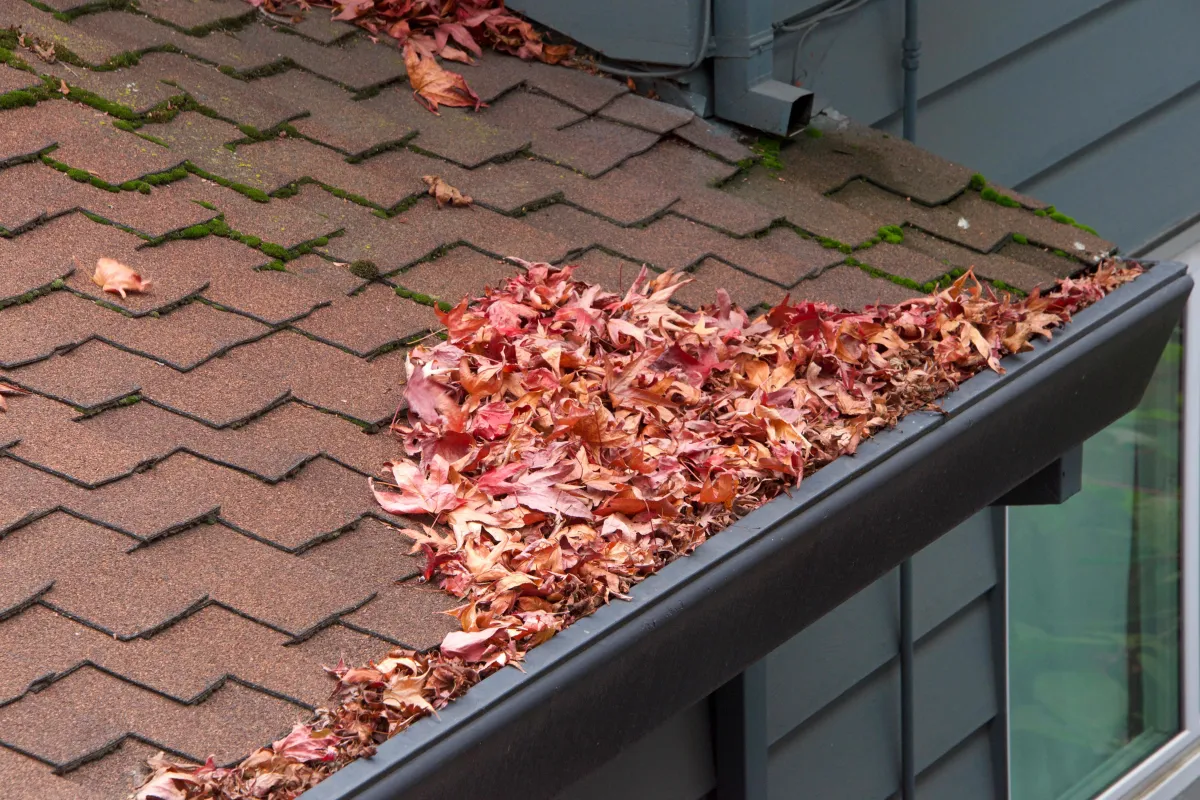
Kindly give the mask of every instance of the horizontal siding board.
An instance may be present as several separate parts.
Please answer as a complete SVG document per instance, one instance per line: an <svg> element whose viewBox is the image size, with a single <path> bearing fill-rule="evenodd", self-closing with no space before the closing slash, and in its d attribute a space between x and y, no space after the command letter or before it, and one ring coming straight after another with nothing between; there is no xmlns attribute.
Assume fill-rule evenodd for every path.
<svg viewBox="0 0 1200 800"><path fill-rule="evenodd" d="M1069 25L1097 9L1121 0L1008 0L920 0L920 38L922 43L919 84L922 97L931 95L1007 57L1035 41ZM901 43L903 28L903 3L875 0L857 11L821 26L807 37L799 66L805 70L803 85L829 99L838 110L871 125L899 111L902 101ZM776 41L775 77L791 80L797 35Z"/></svg>
<svg viewBox="0 0 1200 800"><path fill-rule="evenodd" d="M918 138L922 146L942 156L970 166L1002 185L1015 185L1057 163L1200 81L1200 48L1196 47L1196 35L1200 28L1200 4L1193 0L1129 0L1109 5L1103 13L1094 15L972 80L965 81L921 105ZM884 128L898 132L900 120L891 120Z"/></svg>
<svg viewBox="0 0 1200 800"><path fill-rule="evenodd" d="M689 64L695 59L701 31L703 0L606 0L600 3L593 0L509 0L508 7L573 38L611 58L683 65Z"/></svg>
<svg viewBox="0 0 1200 800"><path fill-rule="evenodd" d="M962 743L928 768L919 776L917 784L919 800L991 800L997 795L992 754L992 728L993 722L976 731ZM896 794L892 800L901 800Z"/></svg>
<svg viewBox="0 0 1200 800"><path fill-rule="evenodd" d="M768 741L774 742L897 655L898 634L898 580L895 570L863 590L767 656L768 708ZM919 639L996 585L995 543L991 512L977 514L914 556L914 632Z"/></svg>
<svg viewBox="0 0 1200 800"><path fill-rule="evenodd" d="M769 768L769 797L773 800L789 800L801 789L805 796L853 798L857 800L884 800L898 790L899 736L899 682L895 660L771 746ZM915 653L914 688L916 740L914 744L918 770L934 763L994 717L996 712L996 682L992 646L992 623L988 597L982 598L920 642Z"/></svg>
<svg viewBox="0 0 1200 800"><path fill-rule="evenodd" d="M1076 218L1098 229L1100 233L1130 252L1200 213L1200 148L1196 143L1200 126L1200 84L1181 97L1050 172L1021 185L1020 189L1052 202Z"/></svg>
<svg viewBox="0 0 1200 800"><path fill-rule="evenodd" d="M707 699L680 713L641 739L627 746L618 756L581 779L557 796L556 800L611 800L618 797L633 800L700 800L715 788L715 782L710 711Z"/></svg>

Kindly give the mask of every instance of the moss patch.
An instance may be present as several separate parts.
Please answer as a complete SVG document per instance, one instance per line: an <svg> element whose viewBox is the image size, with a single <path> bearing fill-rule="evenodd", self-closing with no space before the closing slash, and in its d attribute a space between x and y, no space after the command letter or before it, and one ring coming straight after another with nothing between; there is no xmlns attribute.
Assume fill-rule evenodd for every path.
<svg viewBox="0 0 1200 800"><path fill-rule="evenodd" d="M879 237L877 238L892 244L901 244L904 240L904 234L901 226L891 225L881 227L878 231Z"/></svg>
<svg viewBox="0 0 1200 800"><path fill-rule="evenodd" d="M380 272L376 264L372 261L364 259L360 259L350 263L348 270L354 275L365 280L374 280L380 276ZM397 292L399 295L399 288Z"/></svg>
<svg viewBox="0 0 1200 800"><path fill-rule="evenodd" d="M772 138L761 137L752 144L750 149L760 156L759 162L767 169L774 172L782 171L784 165L780 157L781 149L781 140Z"/></svg>

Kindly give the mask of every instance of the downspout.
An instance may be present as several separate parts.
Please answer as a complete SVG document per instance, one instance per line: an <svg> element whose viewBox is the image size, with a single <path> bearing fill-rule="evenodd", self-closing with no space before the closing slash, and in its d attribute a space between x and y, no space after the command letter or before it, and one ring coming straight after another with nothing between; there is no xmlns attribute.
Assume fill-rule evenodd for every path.
<svg viewBox="0 0 1200 800"><path fill-rule="evenodd" d="M713 0L713 30L716 49L713 64L713 98L716 117L780 136L791 136L807 125L812 111L813 93L774 78L772 0Z"/></svg>
<svg viewBox="0 0 1200 800"><path fill-rule="evenodd" d="M916 800L915 780L916 776L914 749L915 735L913 685L914 662L913 657L913 596L912 562L910 557L900 564L900 668L901 712L901 772L903 800ZM902 65L904 73L903 106L903 138L910 142L915 142L918 104L917 73L919 66L920 43L918 37L918 0L905 0L905 25L902 46Z"/></svg>

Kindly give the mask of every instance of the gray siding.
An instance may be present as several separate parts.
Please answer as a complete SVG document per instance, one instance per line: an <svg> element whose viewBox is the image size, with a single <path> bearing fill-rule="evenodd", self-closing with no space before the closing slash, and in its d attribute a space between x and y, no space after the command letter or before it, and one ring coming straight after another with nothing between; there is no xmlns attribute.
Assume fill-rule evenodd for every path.
<svg viewBox="0 0 1200 800"><path fill-rule="evenodd" d="M884 800L899 790L898 580L890 573L768 656L769 797L773 800L802 796ZM997 783L992 766L993 748L1002 746L1001 724L993 725L1001 705L1001 654L996 637L1004 609L997 585L998 514L985 510L914 557L914 624L916 631L914 690L917 768L932 787L961 781L986 788L966 796L983 800L994 795Z"/></svg>
<svg viewBox="0 0 1200 800"><path fill-rule="evenodd" d="M611 800L615 798L634 800L698 800L715 788L715 773L709 703L704 701L680 713L640 740L629 745L614 759L581 779L557 796L556 800Z"/></svg>
<svg viewBox="0 0 1200 800"><path fill-rule="evenodd" d="M1193 43L1200 28L1200 4L1192 0L1007 0L921 0L921 99L917 142L930 150L982 172L989 180L1038 196L1093 227L1128 250L1137 249L1200 214L1200 185L1188 177L1200 170L1200 149L1192 145L1200 120L1200 49ZM776 42L776 77L790 78L796 65L803 82L849 116L898 132L901 97L900 43L903 22L902 4L875 0L855 14L820 27L807 39L799 60L794 62L796 36Z"/></svg>
<svg viewBox="0 0 1200 800"><path fill-rule="evenodd" d="M774 651L765 659L767 688L768 798L778 800L800 797L888 800L899 788L898 577L892 571ZM997 556L1002 515L986 509L914 556L916 754L922 798L989 800L998 785L992 757L1003 738L1000 708L997 632L1003 612ZM670 720L558 796L557 800L587 800L620 797L630 800L701 800L716 786L711 704L702 702Z"/></svg>

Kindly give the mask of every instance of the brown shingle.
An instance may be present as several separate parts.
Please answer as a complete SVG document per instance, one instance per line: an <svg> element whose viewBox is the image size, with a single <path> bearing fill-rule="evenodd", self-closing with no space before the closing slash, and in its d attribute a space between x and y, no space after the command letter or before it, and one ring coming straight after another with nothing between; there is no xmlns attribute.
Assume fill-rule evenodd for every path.
<svg viewBox="0 0 1200 800"><path fill-rule="evenodd" d="M793 288L792 299L825 302L853 310L858 310L868 305L880 303L897 303L921 294L916 290L901 286L887 280L872 277L857 267L843 265L825 271L818 277L803 281Z"/></svg>

